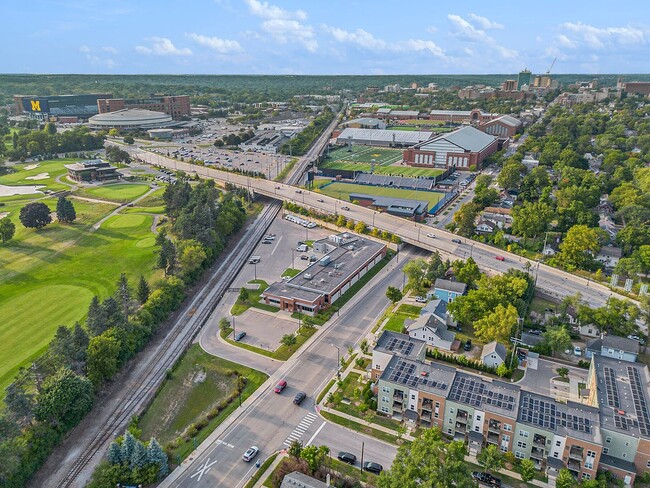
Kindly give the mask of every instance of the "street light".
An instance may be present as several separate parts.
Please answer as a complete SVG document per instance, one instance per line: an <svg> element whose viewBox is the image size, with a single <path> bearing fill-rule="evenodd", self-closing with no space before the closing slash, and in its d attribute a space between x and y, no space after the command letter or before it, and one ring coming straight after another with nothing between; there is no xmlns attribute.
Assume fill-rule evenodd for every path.
<svg viewBox="0 0 650 488"><path fill-rule="evenodd" d="M333 347L336 348L337 352L337 378L340 378L340 351L339 347L333 344L329 344Z"/></svg>
<svg viewBox="0 0 650 488"><path fill-rule="evenodd" d="M231 314L232 323L233 331L233 339L236 335L235 322L235 316Z"/></svg>
<svg viewBox="0 0 650 488"><path fill-rule="evenodd" d="M257 280L256 273L256 264L258 263L254 262L254 279Z"/></svg>

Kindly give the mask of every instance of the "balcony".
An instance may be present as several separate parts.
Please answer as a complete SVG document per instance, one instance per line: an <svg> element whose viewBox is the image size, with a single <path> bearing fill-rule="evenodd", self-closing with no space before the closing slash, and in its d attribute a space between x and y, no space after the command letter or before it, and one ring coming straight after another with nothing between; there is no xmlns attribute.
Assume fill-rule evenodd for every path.
<svg viewBox="0 0 650 488"><path fill-rule="evenodd" d="M497 421L493 420L490 420L488 424L488 431L493 432L497 434L500 434L501 427L501 423Z"/></svg>
<svg viewBox="0 0 650 488"><path fill-rule="evenodd" d="M543 448L545 448L546 442L546 437L542 436L538 434L535 434L533 440L533 445Z"/></svg>
<svg viewBox="0 0 650 488"><path fill-rule="evenodd" d="M582 447L575 446L571 446L569 453L569 459L573 460L582 461L583 457L584 451Z"/></svg>
<svg viewBox="0 0 650 488"><path fill-rule="evenodd" d="M432 413L429 411L423 410L421 414L421 418L429 422L431 422L432 417Z"/></svg>
<svg viewBox="0 0 650 488"><path fill-rule="evenodd" d="M492 432L488 432L487 437L487 442L491 444L499 445L499 435Z"/></svg>
<svg viewBox="0 0 650 488"><path fill-rule="evenodd" d="M422 405L422 410L431 412L433 409L433 401L429 399L424 399Z"/></svg>
<svg viewBox="0 0 650 488"><path fill-rule="evenodd" d="M404 407L402 403L394 402L392 407L394 412L402 412L404 411Z"/></svg>
<svg viewBox="0 0 650 488"><path fill-rule="evenodd" d="M545 458L545 453L544 449L541 449L537 447L533 446L531 450L531 458L542 460Z"/></svg>
<svg viewBox="0 0 650 488"><path fill-rule="evenodd" d="M396 401L400 403L402 403L404 398L403 392L399 391L395 391L393 397L394 401Z"/></svg>
<svg viewBox="0 0 650 488"><path fill-rule="evenodd" d="M579 473L581 469L581 463L572 459L569 459L567 463L567 468L571 471L576 472L574 473Z"/></svg>
<svg viewBox="0 0 650 488"><path fill-rule="evenodd" d="M465 433L466 431L467 433L467 428L466 423L464 423L456 422L455 427L456 431Z"/></svg>
<svg viewBox="0 0 650 488"><path fill-rule="evenodd" d="M457 422L461 422L464 424L466 424L467 423L468 415L466 411L460 410L458 410L456 418Z"/></svg>

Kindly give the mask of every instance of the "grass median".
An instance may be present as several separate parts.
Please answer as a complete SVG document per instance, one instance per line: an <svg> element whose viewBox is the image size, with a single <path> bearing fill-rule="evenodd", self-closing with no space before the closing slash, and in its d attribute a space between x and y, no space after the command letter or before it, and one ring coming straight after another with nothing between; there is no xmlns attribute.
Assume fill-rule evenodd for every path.
<svg viewBox="0 0 650 488"><path fill-rule="evenodd" d="M288 360L316 331L315 327L309 328L303 327L300 332L296 335L296 343L290 346L280 345L276 350L272 351L264 349L242 342L233 340L228 337L232 332L232 328L229 327L220 331L221 337L234 346L254 352L277 360L284 361Z"/></svg>

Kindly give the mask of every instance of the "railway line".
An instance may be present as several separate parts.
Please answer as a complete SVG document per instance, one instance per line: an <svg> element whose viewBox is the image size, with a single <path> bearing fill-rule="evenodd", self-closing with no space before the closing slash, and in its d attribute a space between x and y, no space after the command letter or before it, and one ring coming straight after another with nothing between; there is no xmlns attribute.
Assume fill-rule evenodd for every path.
<svg viewBox="0 0 650 488"><path fill-rule="evenodd" d="M95 456L103 454L106 446L124 426L134 414L139 414L151 399L164 377L166 371L171 368L189 346L208 318L220 299L227 290L259 240L281 208L280 202L274 202L266 207L248 230L249 235L243 237L241 246L233 248L230 254L223 256L222 262L213 272L209 280L186 307L178 322L159 347L150 357L150 362L132 383L124 393L127 400L112 410L109 421L96 433L89 445L83 449L72 466L57 486L68 487L79 486L79 477Z"/></svg>

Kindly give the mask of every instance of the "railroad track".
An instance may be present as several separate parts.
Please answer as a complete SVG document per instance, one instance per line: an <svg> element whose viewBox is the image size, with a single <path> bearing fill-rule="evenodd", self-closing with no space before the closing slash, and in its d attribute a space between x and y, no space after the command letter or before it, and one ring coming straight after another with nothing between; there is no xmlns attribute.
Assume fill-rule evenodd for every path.
<svg viewBox="0 0 650 488"><path fill-rule="evenodd" d="M153 360L142 372L125 393L126 400L112 411L108 423L104 425L80 455L58 486L63 487L80 486L76 482L78 477L95 456L102 451L106 443L113 438L118 429L122 428L133 415L139 412L157 390L164 377L166 371L171 368L191 343L207 320L221 298L246 262L250 254L281 208L280 202L274 202L266 207L261 213L258 222L250 229L251 233L240 248L234 248L231 254L223 257L222 262L205 285L186 307L177 324L163 341L155 356L161 360Z"/></svg>

